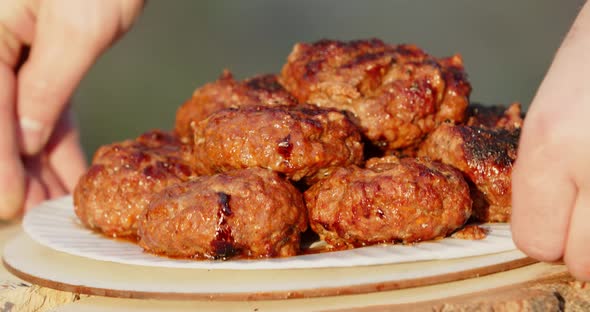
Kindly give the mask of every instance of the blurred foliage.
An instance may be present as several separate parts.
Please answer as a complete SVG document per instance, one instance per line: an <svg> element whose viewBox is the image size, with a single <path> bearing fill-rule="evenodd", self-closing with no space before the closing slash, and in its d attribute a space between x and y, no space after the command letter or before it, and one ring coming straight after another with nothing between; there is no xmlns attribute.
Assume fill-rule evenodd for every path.
<svg viewBox="0 0 590 312"><path fill-rule="evenodd" d="M525 0L476 1L472 0L336 1L262 1L203 1L176 0L172 1L150 1L135 28L103 56L85 78L73 99L81 130L84 148L90 156L99 145L133 137L150 128L172 129L176 108L191 95L195 88L217 78L224 68L230 69L239 79L265 72L278 72L295 42L330 38L343 40L376 37L390 43L416 43L434 56L445 56L460 52L464 58L468 74L473 86L472 100L492 104L519 101L528 106L549 65L554 54L583 1Z"/></svg>

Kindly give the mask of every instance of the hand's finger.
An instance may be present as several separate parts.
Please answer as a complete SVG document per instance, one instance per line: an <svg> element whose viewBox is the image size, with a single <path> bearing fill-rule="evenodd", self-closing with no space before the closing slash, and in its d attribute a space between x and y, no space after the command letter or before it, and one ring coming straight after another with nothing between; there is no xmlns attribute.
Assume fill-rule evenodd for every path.
<svg viewBox="0 0 590 312"><path fill-rule="evenodd" d="M562 257L565 246L565 240L569 224L570 214L576 192L575 184L568 175L568 166L562 152L565 148L559 139L551 139L557 135L550 126L533 115L528 115L523 130L517 159L512 176L512 213L511 226L515 243L522 251L534 258L544 261L556 261Z"/></svg>
<svg viewBox="0 0 590 312"><path fill-rule="evenodd" d="M590 232L588 228L588 223L590 220L590 193L587 188L579 189L571 219L564 259L565 262L570 272L576 279L584 281L590 281L590 254L588 246L590 239Z"/></svg>
<svg viewBox="0 0 590 312"><path fill-rule="evenodd" d="M29 43L34 35L34 20L28 12L34 8L38 1L5 0L0 3L0 219L8 219L17 216L23 209L25 198L25 170L21 161L17 140L16 107L16 80L14 72L20 58L23 43Z"/></svg>
<svg viewBox="0 0 590 312"><path fill-rule="evenodd" d="M65 195L67 192L56 174L50 166L48 158L44 155L39 155L39 156L23 159L27 174L27 187L26 198L24 207L26 212L27 211L41 203L43 201L53 198Z"/></svg>
<svg viewBox="0 0 590 312"><path fill-rule="evenodd" d="M590 112L590 90L587 85L587 78L590 73L590 63L582 61L588 57L587 52L590 48L590 2L586 2L555 58L529 110L524 124L515 168L513 174L513 210L512 227L515 243L526 253L540 260L553 261L563 256L571 214L578 189L579 178L576 173L587 167L588 145L590 138L586 137L588 124L586 118Z"/></svg>
<svg viewBox="0 0 590 312"><path fill-rule="evenodd" d="M38 165L38 175L41 181L45 187L47 192L47 199L49 199L65 195L67 192L64 186L56 173L51 166L48 159L46 155L42 155L37 159Z"/></svg>
<svg viewBox="0 0 590 312"><path fill-rule="evenodd" d="M50 137L53 127L66 106L67 101L82 78L102 51L107 48L128 23L121 10L141 1L85 0L45 0L39 7L36 31L29 58L18 74L18 103L17 107L21 134L21 149L25 154L32 155L38 153ZM142 7L138 4L137 11ZM121 3L128 3L124 7Z"/></svg>
<svg viewBox="0 0 590 312"><path fill-rule="evenodd" d="M12 68L0 60L0 219L7 219L15 217L23 207L23 203L25 190L25 175L19 152L18 145L16 141L15 106L15 80ZM0 50L7 48L3 45L0 39Z"/></svg>
<svg viewBox="0 0 590 312"><path fill-rule="evenodd" d="M26 212L35 207L40 203L44 201L47 196L47 192L44 186L38 178L29 177L27 180L27 188L25 204L25 209L20 212L22 213Z"/></svg>
<svg viewBox="0 0 590 312"><path fill-rule="evenodd" d="M50 166L56 174L67 191L72 192L77 184L79 177L86 171L86 160L79 141L79 133L76 127L75 128L72 114L68 113L62 116L54 133L47 146L48 157Z"/></svg>
<svg viewBox="0 0 590 312"><path fill-rule="evenodd" d="M11 35L12 39L11 39L14 50L16 52L24 45L30 45L35 33L35 22L40 0L2 0L0 3L0 22L1 26L0 33L3 31L7 31ZM14 66L18 58L18 53L13 53L10 56L11 62L6 64Z"/></svg>
<svg viewBox="0 0 590 312"><path fill-rule="evenodd" d="M43 200L48 200L66 195L68 192L62 184L56 173L53 170L47 163L42 168L40 175L41 182L44 184L47 191L47 197Z"/></svg>
<svg viewBox="0 0 590 312"><path fill-rule="evenodd" d="M56 121L63 111L69 98L77 85L100 52L104 43L97 40L98 34L90 32L87 22L93 22L90 12L84 6L95 1L46 1L41 6L38 13L35 39L32 46L29 58L19 73L18 82L18 114L20 125L23 152L30 155L38 153L48 140ZM67 7L67 2L73 2L71 7Z"/></svg>
<svg viewBox="0 0 590 312"><path fill-rule="evenodd" d="M25 212L36 206L43 201L49 198L49 191L45 183L41 180L40 169L37 162L27 161L27 167L26 190L24 206L24 210Z"/></svg>

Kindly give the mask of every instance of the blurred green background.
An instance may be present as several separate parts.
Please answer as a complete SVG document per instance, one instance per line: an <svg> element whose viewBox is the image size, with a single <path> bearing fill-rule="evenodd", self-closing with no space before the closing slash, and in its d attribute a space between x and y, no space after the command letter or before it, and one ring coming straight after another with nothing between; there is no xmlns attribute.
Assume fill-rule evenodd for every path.
<svg viewBox="0 0 590 312"><path fill-rule="evenodd" d="M191 95L195 88L216 79L224 68L230 69L239 79L265 72L278 72L295 42L329 38L345 40L376 37L390 43L416 43L434 56L447 56L458 52L463 55L473 89L472 100L493 104L520 101L527 107L543 77L555 52L584 0L516 0L476 1L472 0L334 1L227 1L151 0L133 29L98 61L81 84L73 99L80 126L84 148L90 156L99 145L136 136L145 130L153 128L172 129L176 108Z"/></svg>

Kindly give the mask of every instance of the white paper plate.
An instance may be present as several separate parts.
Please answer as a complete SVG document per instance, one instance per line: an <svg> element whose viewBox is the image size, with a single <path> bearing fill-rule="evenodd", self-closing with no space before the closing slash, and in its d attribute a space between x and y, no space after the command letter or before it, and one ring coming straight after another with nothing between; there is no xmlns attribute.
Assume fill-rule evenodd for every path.
<svg viewBox="0 0 590 312"><path fill-rule="evenodd" d="M260 260L245 260L211 261L171 259L146 253L138 246L130 242L111 240L84 227L75 215L71 196L43 203L26 214L23 221L24 230L32 238L41 244L62 252L93 259L127 264L175 268L224 269L246 270L259 269L291 269L366 266L430 260L459 258L497 253L516 249L511 236L509 225L504 223L487 224L483 225L489 232L484 240L465 240L449 238L431 242L425 242L409 246L399 245L382 245L359 248L350 250L306 255L292 257Z"/></svg>

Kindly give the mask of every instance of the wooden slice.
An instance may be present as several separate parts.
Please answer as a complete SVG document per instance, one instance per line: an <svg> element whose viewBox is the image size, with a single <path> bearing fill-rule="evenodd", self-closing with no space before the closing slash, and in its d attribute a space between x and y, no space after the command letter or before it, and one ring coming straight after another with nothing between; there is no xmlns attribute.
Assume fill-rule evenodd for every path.
<svg viewBox="0 0 590 312"><path fill-rule="evenodd" d="M536 262L517 251L507 252L483 256L441 261L429 261L388 265L325 269L265 270L242 271L232 270L177 269L129 265L100 261L74 256L47 248L37 243L25 234L21 234L6 244L3 260L5 266L10 272L27 281L51 288L84 294L130 298L181 299L252 300L279 299L328 296L366 293L428 285L470 278L521 267Z"/></svg>

